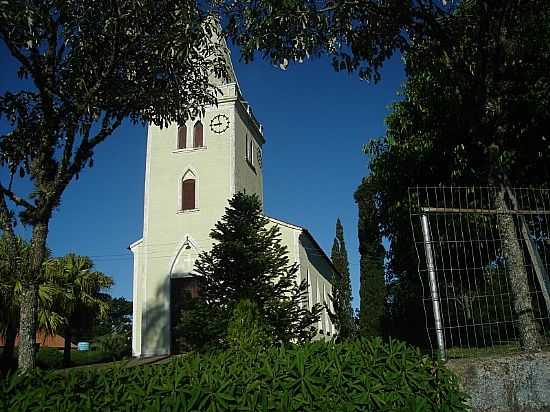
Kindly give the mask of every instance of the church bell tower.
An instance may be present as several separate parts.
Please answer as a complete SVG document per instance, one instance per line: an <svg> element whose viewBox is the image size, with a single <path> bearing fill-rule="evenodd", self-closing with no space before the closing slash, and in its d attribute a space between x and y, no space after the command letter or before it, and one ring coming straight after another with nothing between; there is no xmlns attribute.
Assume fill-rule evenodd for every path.
<svg viewBox="0 0 550 412"><path fill-rule="evenodd" d="M212 242L208 234L224 213L230 198L237 192L256 193L263 202L262 147L265 142L261 126L255 118L251 108L242 95L233 70L230 82L218 86L223 93L218 98L218 105L206 108L204 116L162 129L149 125L147 140L143 238L130 246L134 256L134 284L133 339L132 346L134 356L147 356L169 354L171 349L171 327L173 320L174 305L183 289L195 294L193 265L200 252L210 250Z"/></svg>

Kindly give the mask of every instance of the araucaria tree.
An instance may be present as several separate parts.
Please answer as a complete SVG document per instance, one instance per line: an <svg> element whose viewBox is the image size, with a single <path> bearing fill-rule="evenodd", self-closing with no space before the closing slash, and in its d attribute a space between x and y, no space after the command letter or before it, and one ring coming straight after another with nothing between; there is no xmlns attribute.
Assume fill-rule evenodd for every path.
<svg viewBox="0 0 550 412"><path fill-rule="evenodd" d="M9 244L16 244L14 226L17 219L32 227L30 265L21 278L19 367L25 370L34 367L34 355L39 273L46 256L46 241L53 210L59 206L65 189L87 166L91 167L94 150L119 127L125 118L138 123L150 122L162 126L197 116L205 105L215 103L216 90L211 85L212 74L221 77L226 75L225 57L216 35L216 21L200 10L194 2L170 0L160 2L155 0L116 2L71 0L62 2L52 1L5 1L0 3L0 39L18 66L17 74L22 80L19 90L5 92L0 98L0 115L10 126L8 132L0 135L0 166L2 170L0 185L0 224ZM30 186L17 184L17 179L28 179L33 187L28 193L14 189ZM10 260L15 259L16 251L12 247Z"/></svg>
<svg viewBox="0 0 550 412"><path fill-rule="evenodd" d="M341 276L336 278L333 287L333 293L331 296L333 312L329 312L330 317L338 332L338 340L349 339L354 337L355 333L355 324L353 315L352 300L352 293L350 277L348 257L344 239L343 227L339 219L337 219L336 226L336 234L333 245L331 255L331 260Z"/></svg>
<svg viewBox="0 0 550 412"><path fill-rule="evenodd" d="M203 343L217 344L225 342L229 323L233 315L234 308L243 300L247 300L256 306L271 341L277 343L300 342L309 340L317 333L313 326L318 320L322 309L318 304L308 309L307 286L306 280L299 282L298 265L289 261L287 247L281 244L280 229L262 214L261 202L257 196L237 193L230 201L224 215L209 235L215 243L210 251L201 253L196 263L196 269L200 282L200 295L198 304L181 314L185 323L191 327L195 340L197 328L203 329ZM180 324L180 331L185 335L187 328Z"/></svg>
<svg viewBox="0 0 550 412"><path fill-rule="evenodd" d="M359 332L360 336L383 336L383 323L386 294L384 263L385 250L382 244L375 201L375 193L368 177L362 182L355 194L355 198L359 211L358 231L360 258L360 295Z"/></svg>

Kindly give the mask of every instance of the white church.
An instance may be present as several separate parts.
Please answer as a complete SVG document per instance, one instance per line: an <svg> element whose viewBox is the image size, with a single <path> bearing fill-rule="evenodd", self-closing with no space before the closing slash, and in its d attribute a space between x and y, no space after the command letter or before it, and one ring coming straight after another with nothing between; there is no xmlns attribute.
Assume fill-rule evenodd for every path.
<svg viewBox="0 0 550 412"><path fill-rule="evenodd" d="M262 127L255 117L250 106L243 97L228 54L229 82L217 82L222 94L218 98L218 106L207 107L202 117L162 129L149 125L147 140L143 237L129 246L133 256L133 317L132 346L133 356L140 357L170 354L173 347L171 328L175 302L190 294L195 297L198 293L194 265L200 251L209 251L213 243L208 234L224 213L230 198L237 192L255 193L263 200L263 147L266 142ZM299 264L296 282L308 281L308 305L330 303L333 277L338 275L330 260L309 232L303 227L270 217L271 223L279 226L283 243L287 246L290 262ZM329 337L336 331L324 309L318 324L318 338Z"/></svg>

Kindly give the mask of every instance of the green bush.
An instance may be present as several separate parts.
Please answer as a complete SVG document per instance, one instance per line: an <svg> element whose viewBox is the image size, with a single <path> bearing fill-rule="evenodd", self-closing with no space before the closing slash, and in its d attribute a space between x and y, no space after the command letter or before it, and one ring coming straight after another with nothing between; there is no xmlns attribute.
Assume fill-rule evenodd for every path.
<svg viewBox="0 0 550 412"><path fill-rule="evenodd" d="M93 346L103 352L110 353L114 356L112 360L118 360L131 355L131 336L127 334L123 333L112 333L97 338L96 342Z"/></svg>
<svg viewBox="0 0 550 412"><path fill-rule="evenodd" d="M103 351L89 351L87 352L71 351L71 366L78 366L106 362L110 362L118 359L114 353ZM40 348L37 353L36 362L38 367L44 369L58 369L63 368L63 351L50 348Z"/></svg>
<svg viewBox="0 0 550 412"><path fill-rule="evenodd" d="M256 304L247 299L242 299L236 306L233 312L233 316L228 326L227 340L230 347L237 350L252 351L268 347L271 343L271 339L266 330L266 327L260 314Z"/></svg>
<svg viewBox="0 0 550 412"><path fill-rule="evenodd" d="M385 344L379 339L339 344L319 341L299 347L271 347L264 351L251 352L234 350L204 355L192 354L174 359L167 364L128 368L89 369L72 371L63 374L40 371L27 375L14 375L0 385L0 410L21 411L55 410L164 411L350 411L465 411L464 395L460 392L456 378L441 364L434 362L406 344L395 341Z"/></svg>
<svg viewBox="0 0 550 412"><path fill-rule="evenodd" d="M77 366L93 364L97 363L110 362L114 361L119 359L114 354L110 352L100 351L91 351L83 352L77 351L79 352L71 352L71 363L73 366Z"/></svg>
<svg viewBox="0 0 550 412"><path fill-rule="evenodd" d="M39 349L36 355L36 364L39 368L48 369L58 369L63 367L63 352L59 350L51 348L45 347Z"/></svg>

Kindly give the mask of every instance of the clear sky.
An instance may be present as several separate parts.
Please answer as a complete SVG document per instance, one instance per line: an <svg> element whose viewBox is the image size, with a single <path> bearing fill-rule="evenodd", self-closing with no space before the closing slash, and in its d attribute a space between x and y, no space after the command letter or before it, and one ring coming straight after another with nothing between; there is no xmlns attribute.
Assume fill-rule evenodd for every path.
<svg viewBox="0 0 550 412"><path fill-rule="evenodd" d="M263 125L267 142L263 149L264 167L265 210L268 215L308 228L329 256L334 236L336 218L341 218L349 256L355 307L358 303L359 281L359 260L357 234L357 208L352 195L368 169L368 160L361 148L369 139L383 135L385 127L384 118L391 103L399 99L398 93L404 77L403 67L398 57L389 61L382 72L383 80L376 85L361 81L356 74L336 73L326 59L292 65L285 71L259 60L247 65L238 62L238 55L234 51L233 60L242 91L253 108L256 117ZM55 256L73 252L92 257L98 269L112 276L115 282L110 294L132 298L132 256L126 247L142 236L146 137L145 128L127 123L96 150L93 169L85 169L78 181L73 182L65 193L60 207L53 215L48 243ZM15 73L16 67L5 49L0 48L0 92L17 90L21 87ZM1 121L0 132L5 131L6 123Z"/></svg>

